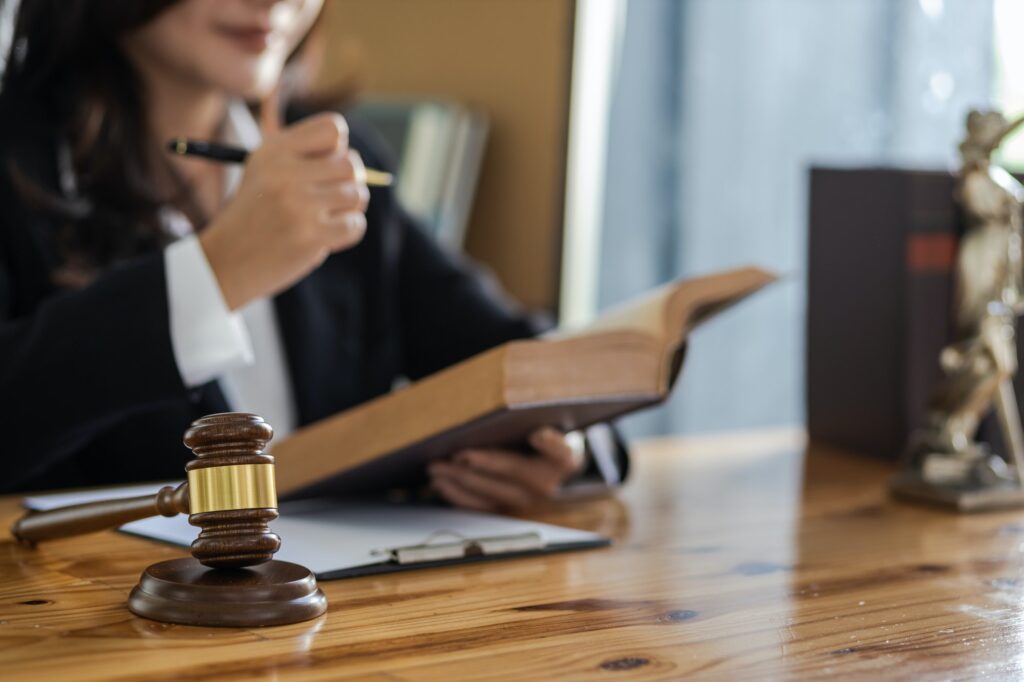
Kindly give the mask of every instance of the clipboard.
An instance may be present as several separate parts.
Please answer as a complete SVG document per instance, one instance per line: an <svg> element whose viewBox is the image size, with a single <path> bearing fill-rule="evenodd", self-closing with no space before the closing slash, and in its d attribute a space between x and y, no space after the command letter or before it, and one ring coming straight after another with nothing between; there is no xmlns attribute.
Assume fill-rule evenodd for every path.
<svg viewBox="0 0 1024 682"><path fill-rule="evenodd" d="M307 566L322 580L340 579L454 565L509 559L608 546L611 540L596 533L508 517L431 505L413 505L377 502L343 502L330 497L283 503L280 508L281 517L269 525L284 539L276 558ZM183 547L188 547L198 534L184 516L150 518L123 526L120 530L127 533ZM25 506L34 509L45 509L101 499L141 495L156 491L165 484L146 485L31 497L25 499Z"/></svg>

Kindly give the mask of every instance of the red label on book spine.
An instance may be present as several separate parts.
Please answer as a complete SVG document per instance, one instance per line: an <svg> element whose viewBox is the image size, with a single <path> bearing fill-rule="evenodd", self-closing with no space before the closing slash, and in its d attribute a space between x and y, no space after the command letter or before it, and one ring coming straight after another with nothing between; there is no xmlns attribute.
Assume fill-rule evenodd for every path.
<svg viewBox="0 0 1024 682"><path fill-rule="evenodd" d="M932 234L911 234L907 240L907 270L916 274L939 274L951 272L955 262L957 247L957 239L953 234L945 233L936 233Z"/></svg>

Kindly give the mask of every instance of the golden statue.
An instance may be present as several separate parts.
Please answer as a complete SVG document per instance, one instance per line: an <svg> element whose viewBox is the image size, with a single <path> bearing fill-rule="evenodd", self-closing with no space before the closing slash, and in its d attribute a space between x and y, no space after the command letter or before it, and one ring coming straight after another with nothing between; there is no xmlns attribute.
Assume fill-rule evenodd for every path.
<svg viewBox="0 0 1024 682"><path fill-rule="evenodd" d="M937 501L953 502L963 509L996 506L1024 502L1017 472L1024 472L1024 438L1012 380L1017 370L1015 331L1016 319L1024 310L1024 264L1021 257L1024 234L1024 186L991 158L1005 138L1024 122L1024 117L1010 124L999 112L971 111L967 119L967 137L960 146L962 165L956 193L967 224L957 255L954 303L954 339L942 352L939 360L945 376L930 399L928 423L923 432L915 435L908 451L907 471L893 484L897 491ZM1006 459L996 456L976 440L979 423L994 406L1008 452ZM1010 494L985 495L995 489L1015 491Z"/></svg>

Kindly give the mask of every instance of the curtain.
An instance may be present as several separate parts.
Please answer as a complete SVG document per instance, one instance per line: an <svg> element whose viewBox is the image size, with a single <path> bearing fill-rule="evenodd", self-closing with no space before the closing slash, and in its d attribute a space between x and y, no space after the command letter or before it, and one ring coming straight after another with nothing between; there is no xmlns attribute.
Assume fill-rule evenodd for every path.
<svg viewBox="0 0 1024 682"><path fill-rule="evenodd" d="M993 18L990 0L629 0L610 114L598 298L599 308L621 302L669 279L752 263L780 272L784 280L695 332L677 391L664 407L625 420L624 430L631 435L716 431L803 423L803 326L806 292L805 265L809 170L814 165L892 165L932 168L952 168L967 109L989 104L993 85Z"/></svg>

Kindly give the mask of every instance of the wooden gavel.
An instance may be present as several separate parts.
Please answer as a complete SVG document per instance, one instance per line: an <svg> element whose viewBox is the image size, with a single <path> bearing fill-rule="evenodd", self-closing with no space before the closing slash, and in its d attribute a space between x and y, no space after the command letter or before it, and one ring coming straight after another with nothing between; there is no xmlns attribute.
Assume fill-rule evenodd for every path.
<svg viewBox="0 0 1024 682"><path fill-rule="evenodd" d="M27 544L106 529L151 516L189 514L189 523L202 529L191 547L192 557L162 561L147 567L128 597L127 608L137 615L159 621L192 625L249 627L288 624L319 617L327 611L327 599L309 568L272 558L282 542L267 524L278 517L273 458L262 451L273 436L272 427L256 414L227 413L207 416L194 422L185 434L184 442L197 457L186 464L187 482L176 487L166 486L154 495L76 505L50 511L29 513L14 524L12 534Z"/></svg>
<svg viewBox="0 0 1024 682"><path fill-rule="evenodd" d="M270 530L268 523L278 517L273 457L262 451L273 435L272 427L258 416L244 413L227 413L207 416L193 423L184 436L184 442L197 457L186 464L187 481L176 487L166 486L153 495L93 502L40 512L30 512L15 522L10 532L19 540L29 544L114 528L130 522L158 515L171 517L189 513L189 523L202 529L191 547L192 555L204 565L219 568L236 568L256 565L270 560L280 546L280 538Z"/></svg>

